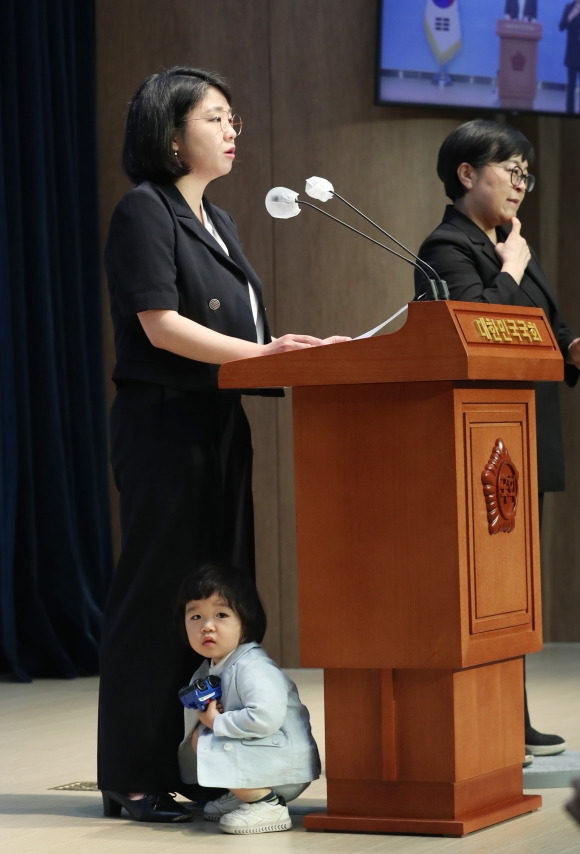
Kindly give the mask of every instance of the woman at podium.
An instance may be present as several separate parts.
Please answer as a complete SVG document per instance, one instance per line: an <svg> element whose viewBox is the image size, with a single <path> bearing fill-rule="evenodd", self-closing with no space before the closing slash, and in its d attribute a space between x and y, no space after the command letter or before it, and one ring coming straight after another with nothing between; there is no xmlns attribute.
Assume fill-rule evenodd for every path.
<svg viewBox="0 0 580 854"><path fill-rule="evenodd" d="M447 206L442 221L423 243L418 254L447 282L451 299L496 304L531 306L543 309L554 333L565 361L565 382L572 387L578 381L580 365L580 340L565 323L561 316L557 300L535 253L522 234L522 227L517 215L526 194L533 189L535 180L528 168L533 162L534 152L531 143L515 128L479 119L461 125L444 140L438 155L437 172L452 203ZM557 382L543 382L535 385L536 396L539 502L541 516L543 493L547 491L562 491L565 485L563 444ZM539 733L532 726L525 700L525 730L526 756L557 754L566 749L566 743L561 736ZM416 272L415 287L417 297L424 293L424 277Z"/></svg>
<svg viewBox="0 0 580 854"><path fill-rule="evenodd" d="M243 122L232 112L230 87L220 75L203 69L177 67L151 75L142 83L129 105L123 157L124 170L136 186L125 194L112 215L105 256L115 337L116 362L113 378L117 389L111 415L111 452L115 481L119 489L122 549L106 608L101 651L99 733L99 785L108 814L119 815L122 807L135 821L188 822L192 814L169 794L182 789L176 757L184 723L176 693L192 673L192 663L172 630L173 601L184 575L206 560L226 559L250 575L254 574L254 540L251 484L252 452L250 432L239 393L218 389L218 369L223 362L321 345L320 338L290 334L272 339L263 303L261 282L244 255L233 218L208 200L206 186L232 172Z"/></svg>

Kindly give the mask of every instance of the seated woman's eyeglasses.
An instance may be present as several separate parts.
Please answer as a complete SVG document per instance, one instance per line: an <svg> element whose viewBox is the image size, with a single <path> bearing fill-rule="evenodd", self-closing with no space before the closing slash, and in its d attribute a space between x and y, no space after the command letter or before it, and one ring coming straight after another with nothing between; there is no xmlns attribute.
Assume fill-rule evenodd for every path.
<svg viewBox="0 0 580 854"><path fill-rule="evenodd" d="M531 192L533 190L535 183L535 176L529 173L524 173L521 167L517 165L513 167L502 166L501 168L510 173L510 178L512 186L519 187L523 181L525 185L525 189L527 193Z"/></svg>
<svg viewBox="0 0 580 854"><path fill-rule="evenodd" d="M190 117L184 121L205 121L217 124L219 124L222 132L226 133L229 129L233 128L237 136L241 134L243 122L239 114L232 115L224 111L223 113L210 116L194 117Z"/></svg>

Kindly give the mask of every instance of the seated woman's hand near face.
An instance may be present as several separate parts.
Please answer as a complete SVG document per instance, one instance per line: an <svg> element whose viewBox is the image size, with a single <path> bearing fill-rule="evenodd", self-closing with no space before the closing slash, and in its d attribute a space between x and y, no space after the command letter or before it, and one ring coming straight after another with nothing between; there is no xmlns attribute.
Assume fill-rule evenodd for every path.
<svg viewBox="0 0 580 854"><path fill-rule="evenodd" d="M512 218L512 229L505 242L496 244L496 252L502 262L502 272L506 272L510 274L519 285L528 264L531 259L531 254L526 240L521 236L521 222L515 217Z"/></svg>

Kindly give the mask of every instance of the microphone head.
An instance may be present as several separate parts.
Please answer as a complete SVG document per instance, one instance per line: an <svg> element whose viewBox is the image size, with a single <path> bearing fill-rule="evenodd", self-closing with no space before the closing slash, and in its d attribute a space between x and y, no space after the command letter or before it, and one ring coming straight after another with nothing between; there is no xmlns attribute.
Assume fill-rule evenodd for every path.
<svg viewBox="0 0 580 854"><path fill-rule="evenodd" d="M297 202L298 198L298 193L287 188L281 187L275 187L268 192L265 201L265 205L268 212L273 218L290 218L299 214L301 210Z"/></svg>
<svg viewBox="0 0 580 854"><path fill-rule="evenodd" d="M306 180L305 190L308 195L320 201L325 202L331 199L334 195L334 189L332 184L327 180L323 178L314 176Z"/></svg>

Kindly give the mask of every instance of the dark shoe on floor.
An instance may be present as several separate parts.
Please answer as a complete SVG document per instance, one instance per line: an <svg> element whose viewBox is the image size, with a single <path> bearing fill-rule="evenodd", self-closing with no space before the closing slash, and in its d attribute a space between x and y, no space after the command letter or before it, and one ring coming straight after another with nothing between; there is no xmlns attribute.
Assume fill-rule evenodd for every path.
<svg viewBox="0 0 580 854"><path fill-rule="evenodd" d="M183 822L193 821L193 814L183 805L175 801L169 793L154 793L148 794L143 798L133 801L128 795L110 791L102 791L104 813L105 817L117 817L121 815L122 808L124 808L132 819L137 821L162 823Z"/></svg>
<svg viewBox="0 0 580 854"><path fill-rule="evenodd" d="M540 733L531 727L525 728L525 751L536 756L543 756L556 755L566 750L567 745L563 738L557 735Z"/></svg>

